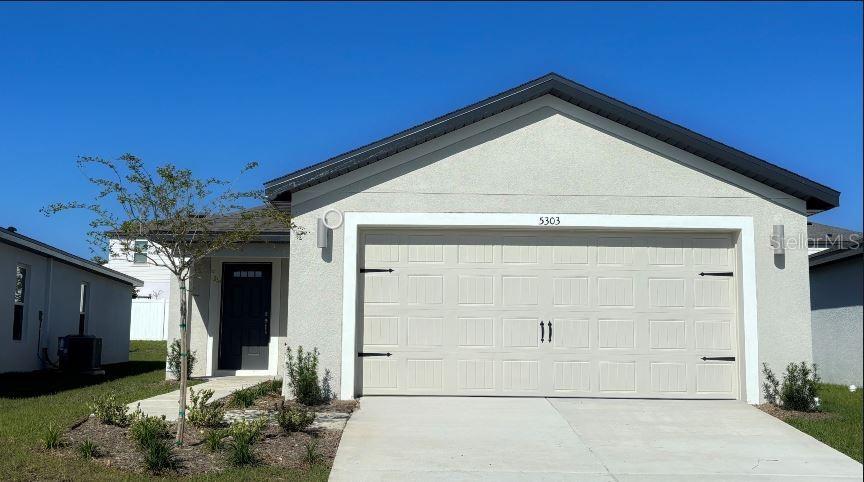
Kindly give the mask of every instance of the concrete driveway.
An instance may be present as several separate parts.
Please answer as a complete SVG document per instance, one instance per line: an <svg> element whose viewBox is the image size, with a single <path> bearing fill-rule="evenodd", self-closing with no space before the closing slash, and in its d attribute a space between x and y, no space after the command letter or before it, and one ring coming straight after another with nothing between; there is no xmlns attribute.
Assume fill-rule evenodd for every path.
<svg viewBox="0 0 864 482"><path fill-rule="evenodd" d="M519 398L365 397L348 423L339 447L329 480L524 480L653 481L682 480L718 481L739 480L862 480L861 464L747 404L731 401L689 401Z"/></svg>

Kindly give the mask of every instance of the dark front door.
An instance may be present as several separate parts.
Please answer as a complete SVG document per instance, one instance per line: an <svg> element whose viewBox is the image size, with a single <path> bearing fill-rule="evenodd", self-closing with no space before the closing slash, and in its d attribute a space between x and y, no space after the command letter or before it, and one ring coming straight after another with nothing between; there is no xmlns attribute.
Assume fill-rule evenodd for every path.
<svg viewBox="0 0 864 482"><path fill-rule="evenodd" d="M221 320L219 350L219 369L232 370L268 370L271 300L271 264L223 264L221 303Z"/></svg>

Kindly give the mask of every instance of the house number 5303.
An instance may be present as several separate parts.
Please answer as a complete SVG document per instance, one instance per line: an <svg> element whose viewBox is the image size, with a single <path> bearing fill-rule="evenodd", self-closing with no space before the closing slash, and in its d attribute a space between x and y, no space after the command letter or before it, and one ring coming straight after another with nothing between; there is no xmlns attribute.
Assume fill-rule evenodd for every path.
<svg viewBox="0 0 864 482"><path fill-rule="evenodd" d="M551 226L560 225L560 217L556 216L539 216L539 225L547 225Z"/></svg>

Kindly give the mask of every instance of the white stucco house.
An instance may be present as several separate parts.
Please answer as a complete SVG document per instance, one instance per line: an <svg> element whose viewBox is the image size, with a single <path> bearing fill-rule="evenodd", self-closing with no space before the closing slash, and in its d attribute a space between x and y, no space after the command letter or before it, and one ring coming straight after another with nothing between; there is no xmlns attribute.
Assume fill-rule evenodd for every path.
<svg viewBox="0 0 864 482"><path fill-rule="evenodd" d="M780 369L790 361L813 360L807 245L785 246L784 238L806 238L807 216L839 206L839 192L552 73L451 113L266 183L268 199L288 211L310 234L264 233L260 242L237 252L221 253L196 267L191 292L192 347L199 355L198 375L282 373L285 344L319 348L322 367L332 370L335 393L344 398L375 394L696 398L760 400L760 363Z"/></svg>
<svg viewBox="0 0 864 482"><path fill-rule="evenodd" d="M0 228L0 292L5 293L0 299L0 342L0 372L22 372L56 367L58 338L67 335L91 335L102 339L101 363L108 364L128 361L130 307L134 288L142 286L142 282L135 278L112 270L21 234L11 228Z"/></svg>

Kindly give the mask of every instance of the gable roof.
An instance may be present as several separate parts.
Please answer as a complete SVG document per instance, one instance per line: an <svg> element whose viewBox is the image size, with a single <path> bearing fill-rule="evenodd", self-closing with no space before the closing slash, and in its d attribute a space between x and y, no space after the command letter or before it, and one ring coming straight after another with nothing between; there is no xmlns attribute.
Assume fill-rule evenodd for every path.
<svg viewBox="0 0 864 482"><path fill-rule="evenodd" d="M853 230L812 222L808 222L807 230L808 232L808 247L837 247L841 248L861 245L864 240L864 234Z"/></svg>
<svg viewBox="0 0 864 482"><path fill-rule="evenodd" d="M14 230L4 228L0 228L0 242L67 264L87 271L99 275L137 287L143 286L143 282L138 279L59 249L37 240L18 233Z"/></svg>
<svg viewBox="0 0 864 482"><path fill-rule="evenodd" d="M349 172L524 103L548 94L568 102L756 180L783 192L806 201L807 211L818 212L839 206L839 192L788 170L726 145L553 73L544 76L448 114L316 164L266 182L265 191L270 200L290 201L291 194Z"/></svg>
<svg viewBox="0 0 864 482"><path fill-rule="evenodd" d="M209 222L209 230L213 233L224 233L234 230L243 215L256 213L270 207L287 211L289 207L275 201L268 206L263 204L240 210L206 218ZM275 220L262 217L255 218L258 234L253 238L253 242L290 242L290 233L291 229L286 227ZM123 233L116 231L110 230L105 233L109 238L116 239L124 238ZM157 241L159 233L154 233L154 237ZM193 233L189 231L190 235Z"/></svg>

